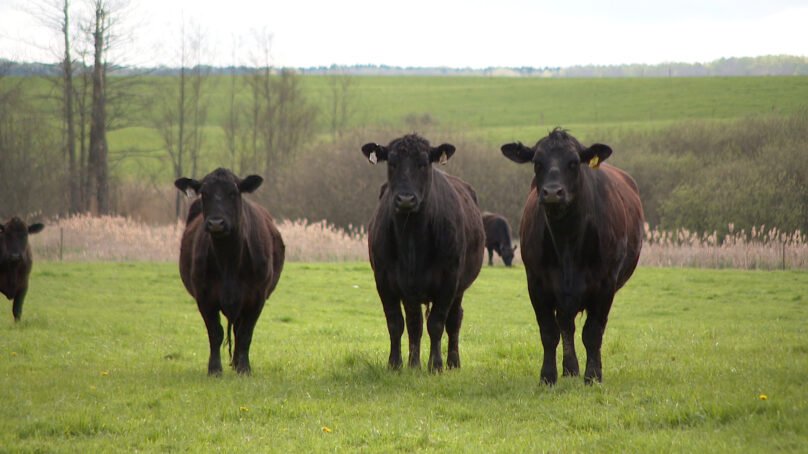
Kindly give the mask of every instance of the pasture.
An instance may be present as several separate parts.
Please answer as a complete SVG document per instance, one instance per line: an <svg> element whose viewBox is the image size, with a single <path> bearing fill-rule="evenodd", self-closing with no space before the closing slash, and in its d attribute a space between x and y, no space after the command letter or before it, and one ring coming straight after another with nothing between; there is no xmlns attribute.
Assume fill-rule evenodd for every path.
<svg viewBox="0 0 808 454"><path fill-rule="evenodd" d="M36 262L21 323L13 324L8 301L0 306L0 451L21 452L222 451L307 452L475 451L480 452L808 452L808 305L806 305L807 271L752 271L641 267L616 298L603 345L604 384L587 387L581 378L560 378L556 387L539 386L540 341L536 322L528 299L523 268L485 267L464 300L465 316L460 337L461 369L430 376L422 357L422 370L387 370L388 338L370 267L366 262L328 263L287 263L277 288L257 324L251 352L253 376L240 378L228 368L220 378L206 377L207 341L203 324L191 297L182 288L175 263ZM583 352L578 319L578 352Z"/></svg>

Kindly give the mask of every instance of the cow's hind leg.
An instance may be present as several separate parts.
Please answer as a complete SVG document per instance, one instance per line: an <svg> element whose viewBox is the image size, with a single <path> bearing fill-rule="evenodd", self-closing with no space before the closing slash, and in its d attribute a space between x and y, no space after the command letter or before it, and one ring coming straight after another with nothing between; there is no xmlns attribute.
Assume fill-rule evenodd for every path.
<svg viewBox="0 0 808 454"><path fill-rule="evenodd" d="M412 368L420 368L420 346L423 330L423 316L421 310L421 303L409 301L404 304L406 315L406 323L409 342L409 358L408 365Z"/></svg>
<svg viewBox="0 0 808 454"><path fill-rule="evenodd" d="M255 325L259 314L255 312L247 311L243 311L234 324L235 346L233 360L233 364L237 373L251 375L251 369L249 357L249 351Z"/></svg>
<svg viewBox="0 0 808 454"><path fill-rule="evenodd" d="M206 326L209 340L210 352L208 367L208 375L220 375L222 371L222 367L220 353L220 349L223 339L224 333L220 321L220 316L218 308L211 304L207 308L203 308L203 304L198 306Z"/></svg>
<svg viewBox="0 0 808 454"><path fill-rule="evenodd" d="M454 296L444 296L435 298L427 320L427 330L430 337L430 353L428 363L428 371L435 373L441 373L443 368L443 363L441 355L441 340L447 321L448 313L454 300Z"/></svg>
<svg viewBox="0 0 808 454"><path fill-rule="evenodd" d="M491 248L487 248L488 250L488 257L489 255L488 265L491 266L493 265L493 249Z"/></svg>
<svg viewBox="0 0 808 454"><path fill-rule="evenodd" d="M460 368L459 345L459 334L462 322L463 315L462 302L462 293L456 299L448 314L446 325L446 330L448 338L447 365L448 368Z"/></svg>
<svg viewBox="0 0 808 454"><path fill-rule="evenodd" d="M557 316L559 326L561 333L563 351L562 372L563 376L579 376L579 365L575 349L574 341L575 325L574 315L565 314Z"/></svg>
<svg viewBox="0 0 808 454"><path fill-rule="evenodd" d="M602 382L601 344L608 317L608 313L611 306L614 294L608 296L606 300L600 302L587 310L587 317L582 332L583 342L587 352L586 366L584 376L585 383L590 384L595 380L598 382Z"/></svg>
<svg viewBox="0 0 808 454"><path fill-rule="evenodd" d="M21 288L18 292L14 297L12 311L15 322L19 322L21 318L23 304L25 297L27 293L27 288Z"/></svg>
<svg viewBox="0 0 808 454"><path fill-rule="evenodd" d="M390 341L390 352L388 360L388 366L392 369L396 369L400 368L402 363L401 352L401 339L404 329L404 318L402 314L400 299L386 289L382 289L377 286L382 303L386 319Z"/></svg>

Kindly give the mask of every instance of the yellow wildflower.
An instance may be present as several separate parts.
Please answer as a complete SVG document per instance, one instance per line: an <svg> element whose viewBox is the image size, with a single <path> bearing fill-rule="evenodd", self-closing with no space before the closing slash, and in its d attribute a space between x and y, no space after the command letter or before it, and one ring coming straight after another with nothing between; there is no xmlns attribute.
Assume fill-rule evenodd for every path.
<svg viewBox="0 0 808 454"><path fill-rule="evenodd" d="M760 394L759 397L761 400L767 400L767 398L768 398L766 394Z"/></svg>
<svg viewBox="0 0 808 454"><path fill-rule="evenodd" d="M247 412L248 410L249 409L245 406L240 406L239 409L244 412Z"/></svg>
<svg viewBox="0 0 808 454"><path fill-rule="evenodd" d="M322 430L327 433L331 433L332 431L329 427L325 426L322 426Z"/></svg>

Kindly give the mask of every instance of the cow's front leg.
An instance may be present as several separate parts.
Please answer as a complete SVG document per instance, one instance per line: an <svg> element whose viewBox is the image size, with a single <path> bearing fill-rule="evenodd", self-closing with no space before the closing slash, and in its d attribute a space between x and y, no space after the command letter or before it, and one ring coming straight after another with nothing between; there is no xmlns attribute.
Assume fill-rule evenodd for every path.
<svg viewBox="0 0 808 454"><path fill-rule="evenodd" d="M220 353L220 349L224 334L220 322L219 308L212 304L207 304L198 302L198 306L206 326L209 340L209 346L210 350L208 368L208 375L220 375L222 371L222 367Z"/></svg>
<svg viewBox="0 0 808 454"><path fill-rule="evenodd" d="M388 366L392 369L396 369L400 368L402 363L401 352L401 339L404 329L404 318L402 314L400 301L398 297L387 289L377 286L386 319L390 341L390 352L388 362Z"/></svg>
<svg viewBox="0 0 808 454"><path fill-rule="evenodd" d="M560 336L560 331L554 313L554 297L549 294L543 294L535 281L528 276L528 288L530 297L539 327L541 340L543 348L543 359L540 377L542 383L552 385L556 383L557 379L556 352Z"/></svg>
<svg viewBox="0 0 808 454"><path fill-rule="evenodd" d="M25 297L27 293L27 287L20 289L14 297L12 310L13 316L15 322L19 322L21 318L23 304Z"/></svg>

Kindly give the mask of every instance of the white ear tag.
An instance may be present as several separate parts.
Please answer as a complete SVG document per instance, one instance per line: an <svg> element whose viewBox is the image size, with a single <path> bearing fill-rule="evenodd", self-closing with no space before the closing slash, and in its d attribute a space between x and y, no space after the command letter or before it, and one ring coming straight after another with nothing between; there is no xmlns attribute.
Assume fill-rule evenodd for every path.
<svg viewBox="0 0 808 454"><path fill-rule="evenodd" d="M184 192L186 196L186 197L191 198L195 197L194 196L194 194L190 188L186 188L186 189Z"/></svg>
<svg viewBox="0 0 808 454"><path fill-rule="evenodd" d="M439 161L441 165L446 165L448 161L448 158L445 151L441 154Z"/></svg>
<svg viewBox="0 0 808 454"><path fill-rule="evenodd" d="M374 151L369 154L368 159L371 164L374 165L378 162L378 159L375 151Z"/></svg>

